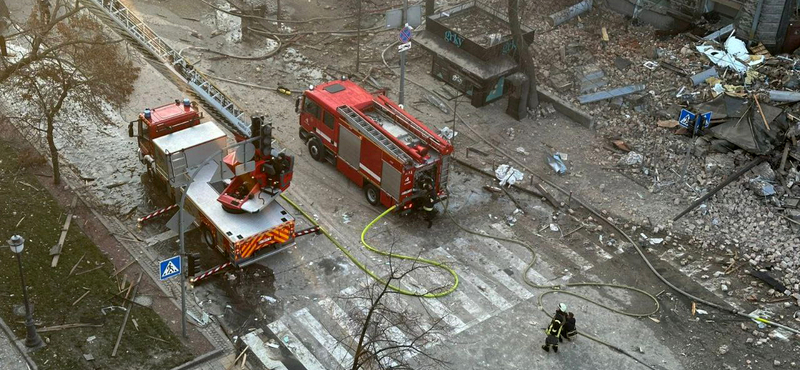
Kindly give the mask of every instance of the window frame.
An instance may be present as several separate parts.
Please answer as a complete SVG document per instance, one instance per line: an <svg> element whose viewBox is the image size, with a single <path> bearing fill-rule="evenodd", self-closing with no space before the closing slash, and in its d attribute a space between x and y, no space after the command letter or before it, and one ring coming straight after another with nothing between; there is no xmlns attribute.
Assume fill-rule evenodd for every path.
<svg viewBox="0 0 800 370"><path fill-rule="evenodd" d="M331 113L327 111L323 110L323 120L322 120L326 127L327 127L332 130L334 129L335 121L335 116ZM329 116L330 118L330 124L328 121Z"/></svg>
<svg viewBox="0 0 800 370"><path fill-rule="evenodd" d="M321 105L316 102L312 99L306 98L304 101L303 108L303 112L310 115L318 120L321 119L320 114L322 110ZM310 106L316 107L316 114L312 113L309 109L309 105Z"/></svg>

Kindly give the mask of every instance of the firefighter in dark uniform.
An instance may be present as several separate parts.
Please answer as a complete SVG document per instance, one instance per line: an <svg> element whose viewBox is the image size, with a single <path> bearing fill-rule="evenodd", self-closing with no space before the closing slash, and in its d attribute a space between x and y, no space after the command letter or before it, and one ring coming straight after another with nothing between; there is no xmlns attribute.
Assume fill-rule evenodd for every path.
<svg viewBox="0 0 800 370"><path fill-rule="evenodd" d="M434 207L435 203L435 195L432 184L428 181L422 186L426 193L423 197L422 208L424 212L424 219L428 224L428 228L432 228L433 220L436 215L436 211Z"/></svg>
<svg viewBox="0 0 800 370"><path fill-rule="evenodd" d="M564 331L563 329L561 336L571 342L573 336L577 335L576 325L576 321L572 312L569 312L567 315L566 322L564 326Z"/></svg>
<svg viewBox="0 0 800 370"><path fill-rule="evenodd" d="M558 353L558 346L566 320L566 306L564 303L560 303L558 308L549 325L545 331L546 336L547 335L545 344L541 348L549 353L551 347L554 352Z"/></svg>

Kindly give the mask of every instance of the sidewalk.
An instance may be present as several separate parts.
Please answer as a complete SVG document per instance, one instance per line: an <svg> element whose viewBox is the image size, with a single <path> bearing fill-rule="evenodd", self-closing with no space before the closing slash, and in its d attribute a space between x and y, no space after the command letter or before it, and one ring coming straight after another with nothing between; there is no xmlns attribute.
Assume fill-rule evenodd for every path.
<svg viewBox="0 0 800 370"><path fill-rule="evenodd" d="M25 359L17 345L22 345L21 342L13 343L16 339L10 329L0 317L0 369L19 370L25 370L30 369L25 360Z"/></svg>

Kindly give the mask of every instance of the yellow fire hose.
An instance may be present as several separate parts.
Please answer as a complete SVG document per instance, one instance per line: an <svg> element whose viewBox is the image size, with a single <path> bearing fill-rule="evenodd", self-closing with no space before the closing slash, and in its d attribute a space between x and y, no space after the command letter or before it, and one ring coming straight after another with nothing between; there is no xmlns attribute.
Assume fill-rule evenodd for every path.
<svg viewBox="0 0 800 370"><path fill-rule="evenodd" d="M386 257L411 261L415 263L423 263L434 267L443 269L453 277L453 283L447 290L435 293L425 292L415 292L390 284L388 288L398 293L410 296L429 298L436 298L443 297L455 291L459 283L459 279L457 273L451 268L443 263L419 257L415 257L379 250L368 244L365 239L367 233L375 223L394 210L397 206L392 206L369 223L363 230L361 234L361 244L370 251ZM319 227L321 232L358 267L377 282L385 285L386 281L360 261L345 247L337 240L323 227L297 204L283 194L280 194L282 198L305 217L309 222Z"/></svg>

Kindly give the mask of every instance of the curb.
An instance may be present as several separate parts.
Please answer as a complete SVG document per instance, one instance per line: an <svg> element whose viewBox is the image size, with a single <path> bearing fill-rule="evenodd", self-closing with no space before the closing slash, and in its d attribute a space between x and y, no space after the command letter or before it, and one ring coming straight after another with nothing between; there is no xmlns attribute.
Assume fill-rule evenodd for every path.
<svg viewBox="0 0 800 370"><path fill-rule="evenodd" d="M222 349L216 349L211 351L197 357L183 364L177 366L169 370L186 370L194 368L195 366L199 366L207 362L215 359L219 357L225 353Z"/></svg>
<svg viewBox="0 0 800 370"><path fill-rule="evenodd" d="M537 91L540 101L550 102L558 112L568 117L574 121L590 129L594 129L594 119L587 113L581 109L574 106L570 103L562 99L552 92L543 87L537 86Z"/></svg>
<svg viewBox="0 0 800 370"><path fill-rule="evenodd" d="M27 364L29 369L38 370L38 367L35 363L29 356L25 350L19 346L15 336L12 331L0 317L0 327L9 340L13 345L16 350L21 354Z"/></svg>

